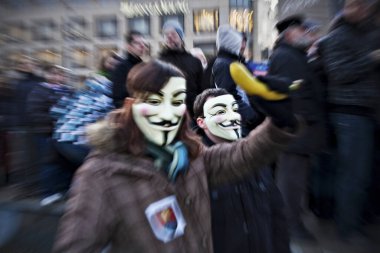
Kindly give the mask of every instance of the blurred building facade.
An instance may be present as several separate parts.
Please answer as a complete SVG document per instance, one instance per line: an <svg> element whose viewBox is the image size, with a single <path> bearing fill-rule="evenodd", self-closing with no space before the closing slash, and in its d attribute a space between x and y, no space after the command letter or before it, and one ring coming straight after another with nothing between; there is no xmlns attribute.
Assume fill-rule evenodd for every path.
<svg viewBox="0 0 380 253"><path fill-rule="evenodd" d="M249 55L258 60L267 58L271 47L277 35L273 28L276 20L294 11L302 12L322 20L326 23L331 19L329 0L234 0L84 0L1 0L0 5L0 65L6 65L13 61L25 56L58 64L73 70L78 74L85 74L96 67L97 62L104 53L112 50L122 53L125 47L124 36L131 29L139 30L145 34L149 42L151 55L155 55L158 51L162 42L161 29L164 22L169 19L177 19L184 27L186 48L199 47L208 55L212 55L216 53L215 41L218 25L229 23L237 29L248 33L249 43Z"/></svg>

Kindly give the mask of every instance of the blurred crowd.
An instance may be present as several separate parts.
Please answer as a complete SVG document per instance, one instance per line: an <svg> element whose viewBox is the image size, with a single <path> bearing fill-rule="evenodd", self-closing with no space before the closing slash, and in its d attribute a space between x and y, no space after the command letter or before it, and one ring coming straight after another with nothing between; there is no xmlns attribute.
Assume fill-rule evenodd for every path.
<svg viewBox="0 0 380 253"><path fill-rule="evenodd" d="M280 153L275 162L241 181L210 188L211 214L214 252L290 252L288 240L316 241L315 235L303 225L302 216L305 209L312 211L318 218L335 220L338 233L344 241L363 235L363 226L376 220L380 213L380 205L378 201L380 172L380 35L380 3L375 0L346 0L343 10L336 16L327 29L323 30L319 22L300 14L287 17L276 24L278 36L268 63L260 63L244 57L248 38L227 25L220 25L216 37L217 56L206 58L200 48L185 49L183 29L179 23L171 20L165 23L162 29L164 43L156 59L174 65L184 74L186 81L186 106L191 119L190 125L208 147L220 142L236 141L237 137L230 139L216 133L207 134L198 119L208 119L203 109L208 97L231 95L236 103L234 112L241 115L241 137L245 137L265 121L265 114L251 96L235 82L230 72L231 63L238 62L243 63L253 78L267 84L270 89L280 92L287 90L286 81L302 80L301 86L289 94L292 111L305 122L305 130ZM58 200L65 200L74 174L92 150L86 136L86 126L108 117L109 113L124 107L129 103L127 98L132 96L128 83L134 76L128 74L147 57L147 43L140 31L130 31L126 37L125 55L119 56L113 51L100 59L99 67L85 79L82 86L78 87L70 83L70 70L54 65L40 63L26 57L0 75L0 178L2 187L16 187L19 191L19 198L39 197L42 205L48 205ZM285 105L282 110L276 109L276 125L289 127L291 119ZM271 225L279 234L266 230ZM154 84L140 83L144 88ZM224 89L213 93L208 89Z"/></svg>

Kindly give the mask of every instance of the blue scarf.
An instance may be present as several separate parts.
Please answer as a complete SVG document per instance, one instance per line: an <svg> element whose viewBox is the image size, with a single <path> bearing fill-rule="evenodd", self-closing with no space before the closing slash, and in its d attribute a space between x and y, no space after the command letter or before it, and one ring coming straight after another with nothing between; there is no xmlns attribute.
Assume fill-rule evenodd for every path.
<svg viewBox="0 0 380 253"><path fill-rule="evenodd" d="M147 153L155 159L154 163L156 168L165 172L171 182L175 182L176 179L179 173L185 174L189 165L188 154L187 148L181 141L177 141L174 145L169 145L162 147L154 144L148 141L147 149Z"/></svg>

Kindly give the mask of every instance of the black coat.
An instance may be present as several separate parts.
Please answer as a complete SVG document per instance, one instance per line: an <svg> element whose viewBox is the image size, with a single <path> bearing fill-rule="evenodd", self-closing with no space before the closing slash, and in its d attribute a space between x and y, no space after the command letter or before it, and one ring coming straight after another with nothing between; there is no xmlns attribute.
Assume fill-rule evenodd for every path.
<svg viewBox="0 0 380 253"><path fill-rule="evenodd" d="M283 42L280 42L275 49L270 59L269 66L268 75L273 75L281 77L286 77L292 80L298 80L302 78L303 82L299 89L291 93L293 110L295 114L301 115L306 120L307 126L304 132L299 138L289 145L288 151L303 154L308 154L318 152L325 143L325 134L323 120L324 101L323 96L323 87L319 78L312 66L308 63L308 59L305 52L289 45Z"/></svg>
<svg viewBox="0 0 380 253"><path fill-rule="evenodd" d="M265 168L238 182L210 189L211 213L213 244L215 253L290 253L286 219L283 212L283 201L280 193L274 182L270 168ZM203 142L208 146L213 146L213 142L204 135Z"/></svg>
<svg viewBox="0 0 380 253"><path fill-rule="evenodd" d="M200 60L195 57L186 51L184 50L174 50L166 48L161 51L159 55L159 59L172 64L181 70L184 74L186 79L187 85L187 95L186 102L187 108L191 116L193 116L193 106L196 96L202 92L202 88L203 68Z"/></svg>
<svg viewBox="0 0 380 253"><path fill-rule="evenodd" d="M240 61L240 57L238 56L222 50L220 50L214 63L212 69L212 78L214 83L216 87L225 89L232 95L233 95L239 106L239 112L242 117L242 122L245 128L249 128L243 130L250 130L257 125L258 116L257 114L250 105L248 101L244 101L241 93L245 91L242 90L238 91L237 85L233 80L230 73L230 64L236 61Z"/></svg>
<svg viewBox="0 0 380 253"><path fill-rule="evenodd" d="M113 84L112 89L112 95L113 101L115 108L119 108L123 106L125 98L129 96L129 94L127 90L127 86L126 82L127 80L127 76L132 67L141 62L142 62L141 58L138 57L134 55L127 53L127 54L126 58L119 63L111 74L111 75L110 79Z"/></svg>
<svg viewBox="0 0 380 253"><path fill-rule="evenodd" d="M335 26L321 42L320 49L324 64L324 68L326 72L328 80L327 93L328 102L332 111L373 117L375 108L380 93L379 84L376 77L376 64L375 60L370 58L369 54L373 51L380 48L378 32L370 24L354 25L345 21L343 17L340 17Z"/></svg>
<svg viewBox="0 0 380 253"><path fill-rule="evenodd" d="M35 86L29 94L27 100L27 108L26 108L32 127L37 131L42 133L51 134L53 130L55 120L50 113L51 107L57 103L57 102L62 96L72 94L73 90L67 87L62 85L58 86L59 85L52 86L46 83L40 83Z"/></svg>

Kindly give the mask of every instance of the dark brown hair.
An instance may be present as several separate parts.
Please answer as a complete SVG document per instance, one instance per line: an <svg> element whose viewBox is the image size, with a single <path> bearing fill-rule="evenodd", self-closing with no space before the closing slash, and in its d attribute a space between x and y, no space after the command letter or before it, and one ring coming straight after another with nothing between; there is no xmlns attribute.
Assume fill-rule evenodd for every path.
<svg viewBox="0 0 380 253"><path fill-rule="evenodd" d="M195 121L198 117L204 117L203 107L206 102L208 98L213 97L218 97L218 96L230 94L227 90L220 88L210 88L212 89L207 89L205 90L200 94L196 97L193 108L194 113L194 117Z"/></svg>
<svg viewBox="0 0 380 253"><path fill-rule="evenodd" d="M134 41L134 37L137 36L142 36L144 35L140 32L135 30L131 30L125 37L126 42L129 44Z"/></svg>
<svg viewBox="0 0 380 253"><path fill-rule="evenodd" d="M127 98L126 101L121 109L115 111L109 115L111 124L112 124L116 131L114 137L120 152L126 152L135 155L142 155L145 150L145 145L144 136L133 119L132 112L132 105L134 102L134 98L141 98L141 96L146 96L150 93L157 93L163 88L171 77L183 77L182 72L172 65L156 60L146 63L141 63L132 68L127 77L128 90L132 98ZM177 135L177 139L182 141L187 146L191 160L197 157L201 148L200 138L190 129L190 117L187 112Z"/></svg>

